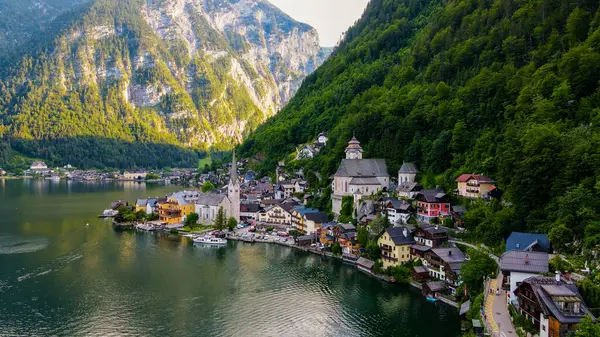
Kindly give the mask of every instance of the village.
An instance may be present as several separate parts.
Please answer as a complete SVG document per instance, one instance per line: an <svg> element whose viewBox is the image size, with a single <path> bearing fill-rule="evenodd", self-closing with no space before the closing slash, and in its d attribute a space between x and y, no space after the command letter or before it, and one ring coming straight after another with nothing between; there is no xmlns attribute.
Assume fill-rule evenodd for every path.
<svg viewBox="0 0 600 337"><path fill-rule="evenodd" d="M211 233L230 240L276 243L343 260L361 271L388 282L409 283L420 290L428 301L445 303L458 309L464 320L463 327L483 336L484 330L495 335L516 331L527 332L541 336L566 336L577 329L579 321L588 315L593 317L576 285L590 273L590 268L574 271L551 270L551 261L564 258L554 253L547 234L514 232L507 238L505 251L496 253L484 246L461 241L461 220L466 210L464 206L452 204L451 195L468 200L501 198L502 193L492 178L476 174L462 174L456 178L456 190L447 192L440 189L425 189L417 182L418 168L412 163L403 163L396 177L390 177L385 160L363 158L363 148L354 136L345 149L346 157L331 180L331 201L333 216L310 206L314 197L302 171L286 173L284 162L279 162L274 181L269 177L258 178L256 173L245 169L247 161L237 160L234 152L232 162L226 166L230 177L225 184L221 175L212 172L201 175L202 190L184 190L167 196L138 199L134 205L120 204L115 207L127 205L135 212L154 216L150 229L161 228L181 233L192 238L197 236L188 233L197 225L210 231L218 221L223 234ZM492 261L493 268L470 290L461 271L474 260L475 252ZM298 150L298 155L304 157L313 155L306 146ZM315 143L325 144L327 138L323 132ZM195 222L191 229L189 218Z"/></svg>

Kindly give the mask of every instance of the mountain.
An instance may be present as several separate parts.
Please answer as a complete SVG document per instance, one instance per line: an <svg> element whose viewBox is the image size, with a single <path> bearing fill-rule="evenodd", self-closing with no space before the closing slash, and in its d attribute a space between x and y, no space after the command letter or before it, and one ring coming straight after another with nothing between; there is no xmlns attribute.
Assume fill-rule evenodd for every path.
<svg viewBox="0 0 600 337"><path fill-rule="evenodd" d="M372 0L361 19L346 33L345 39L328 60L306 79L294 97L284 109L249 136L240 149L245 157L265 158L262 169L273 170L277 161L293 152L295 146L313 140L320 131L330 132L328 145L315 160L296 164L305 166L304 172L316 171L326 178L333 173L344 153L344 148L354 132L365 150L365 157L387 158L390 172L395 172L404 161L415 162L421 171L422 182L428 187L442 186L448 191L456 189L454 180L462 173L481 173L496 179L500 188L505 191L503 203L474 203L465 217L465 224L475 239L496 246L513 230L548 232L556 250L573 251L600 244L600 16L597 1L551 0L450 0L446 1ZM325 188L329 182L322 180L319 184Z"/></svg>
<svg viewBox="0 0 600 337"><path fill-rule="evenodd" d="M36 45L19 62L4 70L7 75L0 88L5 95L0 99L0 135L10 141L12 149L29 156L45 158L53 163L69 162L85 166L117 165L126 167L154 162L143 158L127 158L126 152L110 153L115 144L144 144L143 154L152 143L204 151L230 147L285 105L307 74L312 72L327 58L329 50L320 48L317 31L306 24L297 22L265 0L26 0L17 4L2 0L0 50L23 49ZM4 60L11 60L15 54L4 52ZM30 14L36 19L35 23L22 19ZM10 18L7 11L18 13ZM158 149L152 157L161 156Z"/></svg>

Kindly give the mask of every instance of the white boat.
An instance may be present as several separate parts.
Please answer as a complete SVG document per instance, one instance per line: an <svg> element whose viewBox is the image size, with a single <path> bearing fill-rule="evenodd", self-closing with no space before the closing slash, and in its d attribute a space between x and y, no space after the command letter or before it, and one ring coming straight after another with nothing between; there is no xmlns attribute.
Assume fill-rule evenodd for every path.
<svg viewBox="0 0 600 337"><path fill-rule="evenodd" d="M120 213L116 210L111 209L107 209L103 211L102 215L99 216L103 218L114 217Z"/></svg>
<svg viewBox="0 0 600 337"><path fill-rule="evenodd" d="M149 231L154 231L155 229L154 225L150 224L137 224L136 227L138 230Z"/></svg>
<svg viewBox="0 0 600 337"><path fill-rule="evenodd" d="M224 245L228 244L226 239L210 237L197 237L193 239L194 243L206 244L213 245Z"/></svg>

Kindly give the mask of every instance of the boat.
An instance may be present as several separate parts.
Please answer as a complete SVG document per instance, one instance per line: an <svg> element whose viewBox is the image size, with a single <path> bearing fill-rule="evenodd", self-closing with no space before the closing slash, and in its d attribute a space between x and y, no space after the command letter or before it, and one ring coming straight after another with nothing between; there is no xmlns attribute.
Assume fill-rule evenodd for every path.
<svg viewBox="0 0 600 337"><path fill-rule="evenodd" d="M141 223L143 224L138 224L134 227L136 227L136 229L146 231L154 231L155 229L154 225L150 224Z"/></svg>
<svg viewBox="0 0 600 337"><path fill-rule="evenodd" d="M428 296L427 295L426 300L432 302L436 302L439 301L435 298Z"/></svg>
<svg viewBox="0 0 600 337"><path fill-rule="evenodd" d="M206 237L197 237L193 239L194 243L204 244L213 245L225 245L227 244L227 240L222 238Z"/></svg>
<svg viewBox="0 0 600 337"><path fill-rule="evenodd" d="M103 211L103 213L98 217L101 218L109 218L114 217L120 213L116 210L111 209L107 209Z"/></svg>

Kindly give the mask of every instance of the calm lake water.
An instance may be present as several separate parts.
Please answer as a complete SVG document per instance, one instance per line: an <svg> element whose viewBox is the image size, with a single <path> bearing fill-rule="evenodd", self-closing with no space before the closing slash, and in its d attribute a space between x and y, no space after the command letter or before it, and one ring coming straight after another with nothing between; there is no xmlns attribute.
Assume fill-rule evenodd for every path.
<svg viewBox="0 0 600 337"><path fill-rule="evenodd" d="M281 246L230 242L226 248L196 247L181 237L155 233L115 233L110 224L96 217L111 201L121 199L132 201L139 197L165 195L178 187L129 183L91 183L20 180L0 180L0 336L81 336L85 335L112 336L365 336L455 337L459 335L459 322L456 310L440 304L427 303L412 287L386 284L358 272L353 267Z"/></svg>

